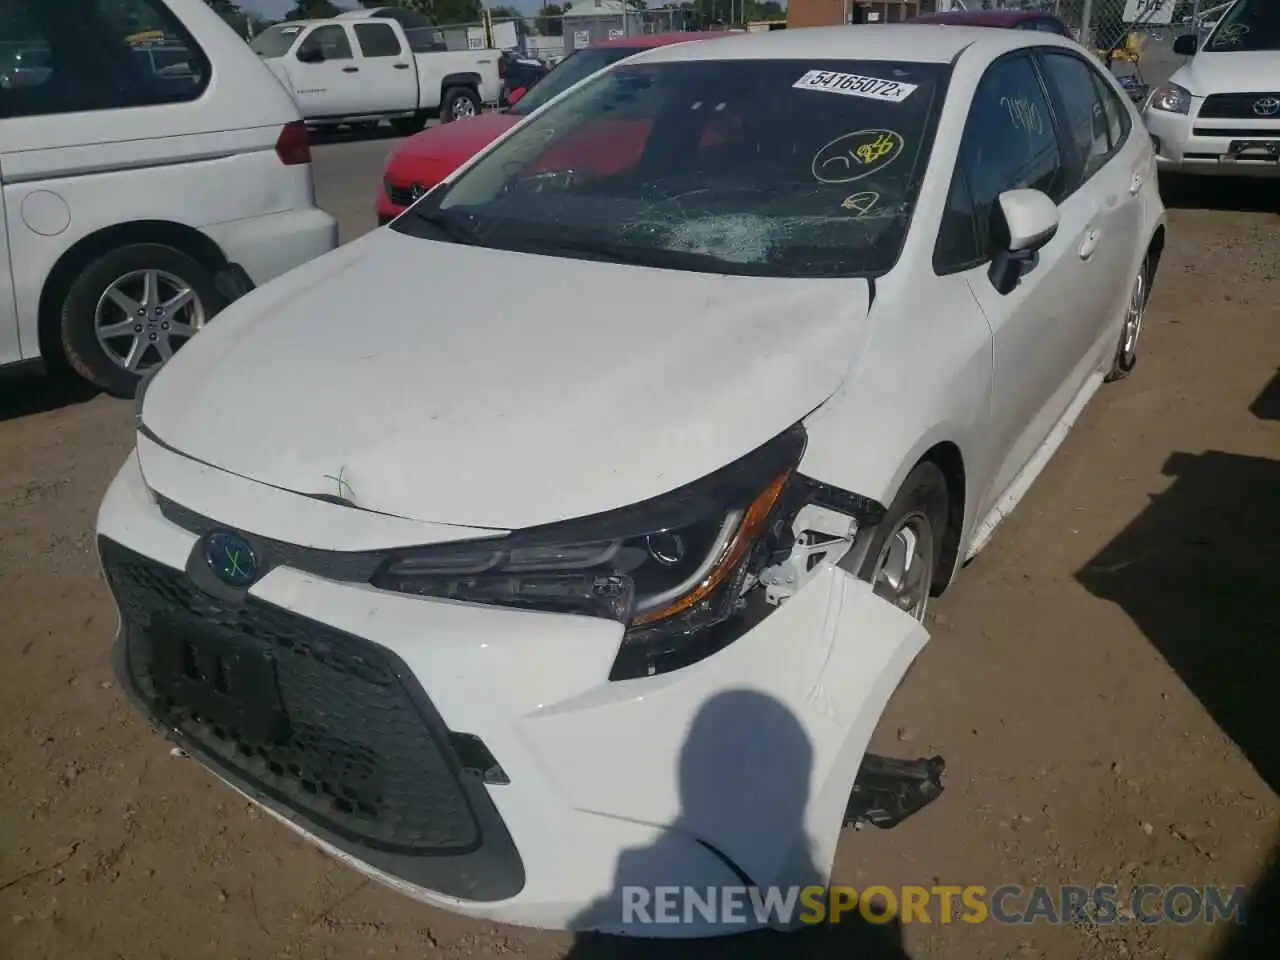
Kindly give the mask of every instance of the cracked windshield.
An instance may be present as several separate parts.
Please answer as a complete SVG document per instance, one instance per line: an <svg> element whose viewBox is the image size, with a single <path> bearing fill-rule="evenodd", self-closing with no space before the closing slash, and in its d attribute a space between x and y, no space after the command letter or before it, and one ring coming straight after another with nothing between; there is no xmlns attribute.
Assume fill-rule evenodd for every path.
<svg viewBox="0 0 1280 960"><path fill-rule="evenodd" d="M925 168L947 66L881 61L705 61L626 64L596 77L520 129L451 184L431 194L391 229L430 239L547 254L716 273L774 276L860 276L886 272L898 257Z"/></svg>

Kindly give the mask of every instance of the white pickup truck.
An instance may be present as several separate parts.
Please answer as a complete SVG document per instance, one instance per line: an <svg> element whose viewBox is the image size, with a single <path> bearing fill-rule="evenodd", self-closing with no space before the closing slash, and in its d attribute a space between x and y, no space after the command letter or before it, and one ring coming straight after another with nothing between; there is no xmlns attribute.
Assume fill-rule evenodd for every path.
<svg viewBox="0 0 1280 960"><path fill-rule="evenodd" d="M491 49L449 50L445 30L426 22L406 28L388 9L351 11L333 19L288 21L269 27L250 44L292 94L306 122L311 126L372 125L387 118L400 134L407 135L420 130L433 115L446 122L479 113L483 104L497 102L500 94L499 51Z"/></svg>

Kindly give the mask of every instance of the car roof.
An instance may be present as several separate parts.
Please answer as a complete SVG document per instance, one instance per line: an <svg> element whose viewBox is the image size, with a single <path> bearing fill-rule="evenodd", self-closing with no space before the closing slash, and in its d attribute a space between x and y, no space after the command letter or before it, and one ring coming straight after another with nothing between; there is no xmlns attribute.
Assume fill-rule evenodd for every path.
<svg viewBox="0 0 1280 960"><path fill-rule="evenodd" d="M950 63L968 48L976 48L988 56L996 56L1006 51L1032 45L1065 44L1065 40L1050 33L993 29L969 26L935 25L928 29L908 23L848 25L755 33L716 34L714 42L676 44L636 55L644 62L753 59L898 61L921 63Z"/></svg>
<svg viewBox="0 0 1280 960"><path fill-rule="evenodd" d="M590 44L590 48L620 48L649 49L689 41L703 39L712 35L712 32L669 32L667 33L639 34L598 41Z"/></svg>
<svg viewBox="0 0 1280 960"><path fill-rule="evenodd" d="M1013 27L1027 20L1036 19L1057 19L1051 15L1034 11L1012 10L953 10L922 14L905 22L912 23L926 23L1000 27Z"/></svg>

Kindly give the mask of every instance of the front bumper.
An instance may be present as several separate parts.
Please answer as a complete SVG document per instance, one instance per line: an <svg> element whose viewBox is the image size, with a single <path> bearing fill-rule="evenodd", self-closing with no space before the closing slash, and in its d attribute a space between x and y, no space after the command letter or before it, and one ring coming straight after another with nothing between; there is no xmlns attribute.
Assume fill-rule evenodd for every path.
<svg viewBox="0 0 1280 960"><path fill-rule="evenodd" d="M1227 119L1199 119L1197 115L1202 101L1198 98L1193 104L1190 116L1149 109L1144 111L1143 118L1155 145L1159 170L1192 175L1250 177L1280 177L1280 154L1268 159L1249 153L1233 156L1233 144L1280 142L1280 121L1231 120Z"/></svg>
<svg viewBox="0 0 1280 960"><path fill-rule="evenodd" d="M316 207L307 207L285 212L238 220L204 227L204 231L224 252L228 260L242 267L254 285L261 286L291 270L335 249L339 242L338 222L328 213Z"/></svg>
<svg viewBox="0 0 1280 960"><path fill-rule="evenodd" d="M143 439L109 489L99 515L100 554L122 617L117 653L123 679L144 712L214 773L310 840L351 866L419 900L473 916L528 926L691 937L744 929L702 920L664 928L623 922L622 886L823 883L829 872L852 784L879 716L910 662L928 639L922 627L835 566L829 566L772 614L717 655L673 673L623 682L608 681L622 626L602 620L426 600L307 573L283 563L270 567L238 606L201 589L201 538L192 522L172 522L156 501L155 493L240 532L269 555L287 526L302 547L369 546L349 528L360 512L275 490L187 460ZM150 666L167 644L216 654L231 679L202 701ZM236 689L279 691L242 702L236 714ZM476 743L501 771L485 771L473 760ZM408 534L386 527L377 532L390 546Z"/></svg>
<svg viewBox="0 0 1280 960"><path fill-rule="evenodd" d="M379 226L383 226L390 222L402 213L406 208L391 201L387 194L385 186L380 186L375 206L375 212Z"/></svg>

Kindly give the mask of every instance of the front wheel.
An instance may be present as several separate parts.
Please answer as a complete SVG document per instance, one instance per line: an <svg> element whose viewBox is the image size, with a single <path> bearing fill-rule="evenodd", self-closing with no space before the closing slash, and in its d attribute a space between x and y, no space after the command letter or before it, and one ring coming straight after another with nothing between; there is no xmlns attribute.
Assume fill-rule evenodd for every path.
<svg viewBox="0 0 1280 960"><path fill-rule="evenodd" d="M60 335L65 356L78 374L103 391L117 397L132 397L143 374L165 362L209 321L226 304L209 270L185 253L171 247L155 244L134 244L109 251L87 265L69 287L61 311Z"/></svg>
<svg viewBox="0 0 1280 960"><path fill-rule="evenodd" d="M481 109L481 102L477 93L469 88L455 87L446 91L441 106L441 121L445 123L477 115Z"/></svg>
<svg viewBox="0 0 1280 960"><path fill-rule="evenodd" d="M878 528L863 563L860 576L871 583L875 594L918 620L923 620L933 589L948 512L948 493L945 477L937 466L930 462L921 462L910 472Z"/></svg>

